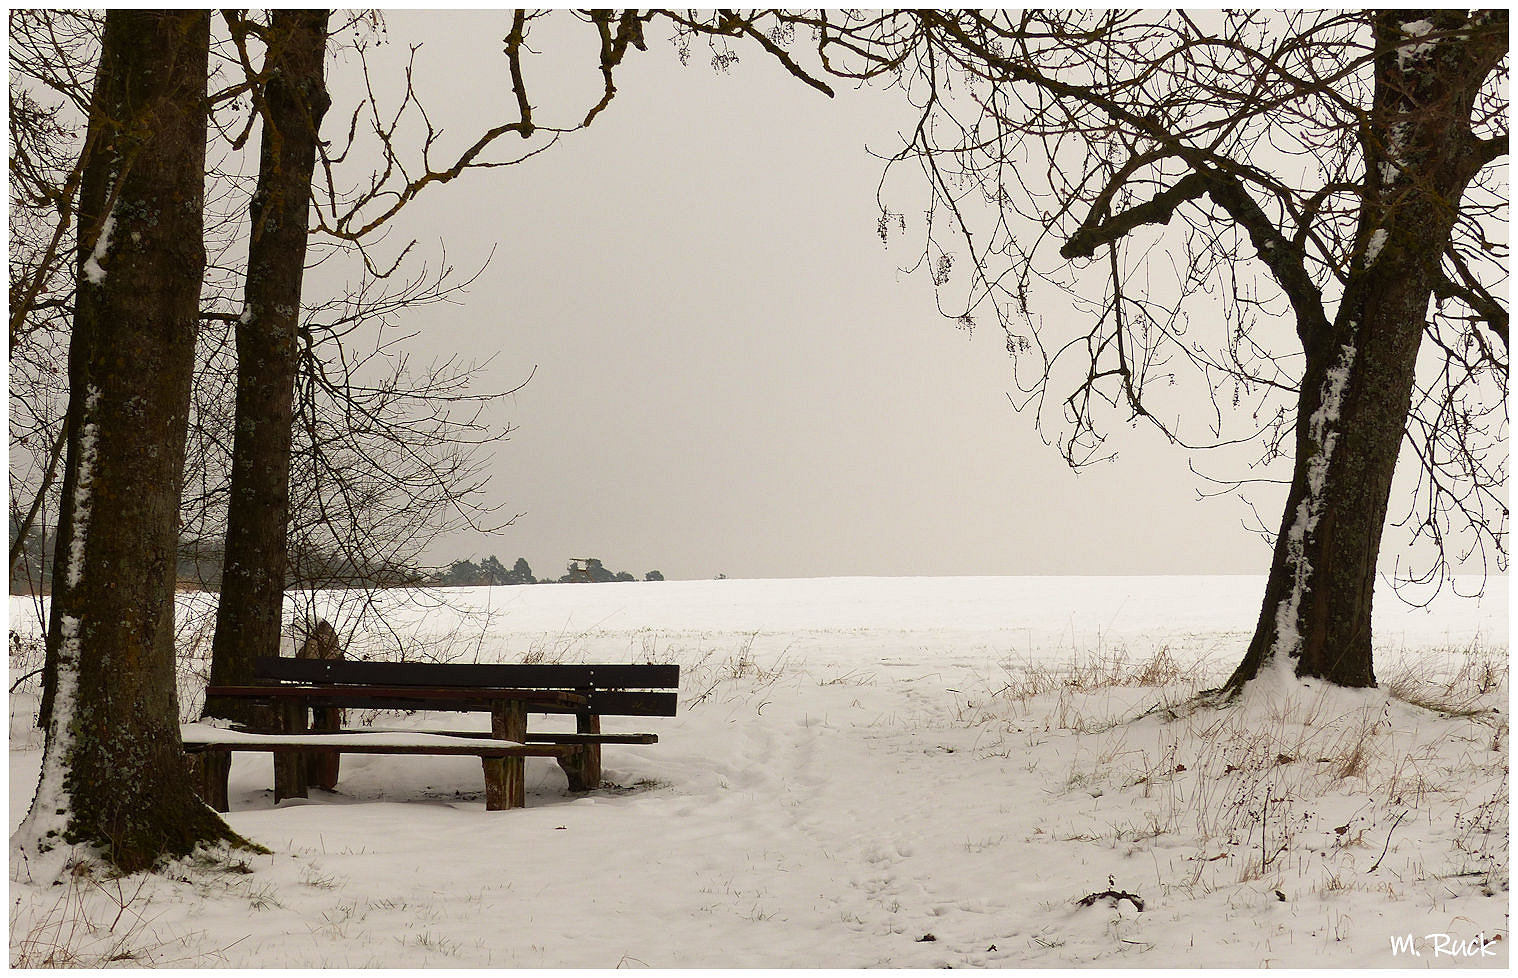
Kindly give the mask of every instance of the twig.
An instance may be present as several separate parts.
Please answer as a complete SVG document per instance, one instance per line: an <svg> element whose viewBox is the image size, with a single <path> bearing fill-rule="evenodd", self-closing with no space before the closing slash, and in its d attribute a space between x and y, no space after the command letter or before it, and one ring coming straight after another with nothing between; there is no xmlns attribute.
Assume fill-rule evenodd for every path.
<svg viewBox="0 0 1518 978"><path fill-rule="evenodd" d="M1078 905L1084 907L1091 907L1099 900L1104 898L1113 900L1115 904L1124 899L1129 900L1140 913L1144 911L1144 901L1137 895L1124 891L1118 891L1114 889L1093 893L1077 901Z"/></svg>
<svg viewBox="0 0 1518 978"><path fill-rule="evenodd" d="M43 668L38 668L22 676L13 683L10 687L10 693L15 693L18 688L24 683L31 678L38 675L43 672Z"/></svg>
<svg viewBox="0 0 1518 978"><path fill-rule="evenodd" d="M1381 855L1368 871L1368 873L1373 873L1378 869L1385 857L1389 849L1390 840L1397 826L1408 812L1404 810L1397 818L1389 830L1385 846Z"/></svg>
<svg viewBox="0 0 1518 978"><path fill-rule="evenodd" d="M1262 808L1261 821L1262 874L1268 870L1268 859L1266 853L1266 833L1268 818L1268 810L1271 786L1267 785Z"/></svg>

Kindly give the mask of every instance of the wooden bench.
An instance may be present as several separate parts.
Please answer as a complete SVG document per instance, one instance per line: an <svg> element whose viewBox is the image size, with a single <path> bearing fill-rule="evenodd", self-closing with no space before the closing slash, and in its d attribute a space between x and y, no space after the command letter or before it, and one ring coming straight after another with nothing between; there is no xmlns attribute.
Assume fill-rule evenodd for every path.
<svg viewBox="0 0 1518 978"><path fill-rule="evenodd" d="M554 756L566 774L571 791L586 791L601 785L601 747L606 744L653 744L659 739L653 733L602 733L602 716L675 716L677 704L678 665L577 664L573 665L393 663L305 659L261 658L255 662L256 685L209 687L207 695L249 699L274 705L279 721L274 731L228 730L203 724L184 725L183 737L203 798L219 811L227 811L227 779L232 751L263 751L275 757L275 799L306 796L307 782L331 789L337 778L336 758L344 752L480 756L484 768L487 810L523 807L525 794L523 757ZM417 710L490 713L491 731L343 729L337 719L344 708ZM576 731L528 731L527 714L574 714Z"/></svg>
<svg viewBox="0 0 1518 978"><path fill-rule="evenodd" d="M202 765L214 763L214 757L240 751L262 752L290 756L299 762L313 756L365 753L480 757L484 768L487 811L516 807L510 804L510 786L502 763L505 759L532 756L562 756L568 748L550 744L529 745L501 740L396 731L376 734L353 730L327 734L313 733L298 735L256 733L201 724L185 724L180 727L184 749L191 756L202 755ZM202 779L200 787L204 800L218 811L228 812L226 764L216 765L218 776Z"/></svg>

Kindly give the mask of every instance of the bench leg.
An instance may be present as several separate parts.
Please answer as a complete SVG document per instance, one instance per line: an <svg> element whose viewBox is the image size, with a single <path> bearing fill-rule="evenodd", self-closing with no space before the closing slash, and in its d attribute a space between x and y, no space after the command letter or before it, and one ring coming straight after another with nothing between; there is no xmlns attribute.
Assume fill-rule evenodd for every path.
<svg viewBox="0 0 1518 978"><path fill-rule="evenodd" d="M306 778L310 784L328 791L334 790L339 778L340 754L334 751L320 751L310 753L305 755ZM337 708L313 708L312 732L327 733L336 732L341 729L341 710Z"/></svg>
<svg viewBox="0 0 1518 978"><path fill-rule="evenodd" d="M286 798L307 798L306 756L297 751L273 753L274 775L274 800L276 804ZM295 735L306 734L308 729L307 709L303 702L283 704L281 732Z"/></svg>
<svg viewBox="0 0 1518 978"><path fill-rule="evenodd" d="M482 757L485 785L486 811L498 811L511 808L509 794L507 790L506 758Z"/></svg>
<svg viewBox="0 0 1518 978"><path fill-rule="evenodd" d="M188 755L186 759L192 787L205 803L219 813L229 812L228 783L231 755L229 751L204 751Z"/></svg>
<svg viewBox="0 0 1518 978"><path fill-rule="evenodd" d="M569 790L576 792L590 791L599 788L602 778L601 755L601 745L596 743L582 745L578 750L561 756L558 761L567 776ZM600 734L600 716L595 714L577 714L577 733Z"/></svg>
<svg viewBox="0 0 1518 978"><path fill-rule="evenodd" d="M485 771L487 810L500 810L525 807L525 759L520 756L483 759ZM492 711L492 736L498 739L522 743L526 737L526 706L519 701L497 705Z"/></svg>

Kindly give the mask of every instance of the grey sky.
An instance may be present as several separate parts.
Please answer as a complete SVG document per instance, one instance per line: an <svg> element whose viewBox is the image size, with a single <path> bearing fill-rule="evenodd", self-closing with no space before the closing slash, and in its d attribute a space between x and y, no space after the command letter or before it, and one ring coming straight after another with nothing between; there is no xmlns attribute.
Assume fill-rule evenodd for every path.
<svg viewBox="0 0 1518 978"><path fill-rule="evenodd" d="M910 234L885 249L877 235L875 193L881 166L864 149L890 150L903 106L891 95L844 93L831 102L753 54L727 74L715 74L699 51L685 69L661 40L618 70L618 96L595 125L524 165L468 175L420 202L400 231L435 249L441 239L460 268L496 257L461 305L423 310L405 323L423 331L418 352L459 350L494 359L486 384L507 389L537 369L530 385L495 408L494 418L518 428L493 461L495 498L522 519L497 537L444 539L425 556L438 562L460 555L526 556L539 576L557 575L571 556L599 556L613 569L680 577L971 574L1264 573L1269 548L1241 525L1249 511L1233 497L1198 502L1186 455L1146 428L1118 434L1119 459L1073 475L1008 402L1012 371L1000 330L988 321L971 336L937 315L926 279L897 272L913 255ZM387 13L391 41L424 40L416 77L435 123L463 135L507 118L501 13ZM541 113L585 102L548 67L528 79ZM339 67L330 130L353 94ZM1268 523L1278 518L1280 493L1253 494ZM575 68L576 84L599 82L588 57Z"/></svg>

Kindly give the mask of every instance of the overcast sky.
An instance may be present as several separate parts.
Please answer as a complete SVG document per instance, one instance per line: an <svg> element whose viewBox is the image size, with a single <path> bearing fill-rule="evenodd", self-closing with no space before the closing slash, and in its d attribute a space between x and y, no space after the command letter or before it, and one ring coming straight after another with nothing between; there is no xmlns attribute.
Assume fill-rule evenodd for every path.
<svg viewBox="0 0 1518 978"><path fill-rule="evenodd" d="M1119 433L1118 460L1073 474L1008 402L1012 367L999 329L989 323L969 335L938 315L926 280L897 271L913 257L911 236L881 245L875 194L881 164L866 151L889 152L904 116L898 95L846 92L830 101L754 54L722 75L699 52L684 69L667 43L657 40L619 69L617 98L594 125L523 165L469 175L416 204L402 230L464 268L495 256L462 305L419 311L404 323L421 331L418 352L495 356L482 385L505 389L532 375L524 390L492 406L491 418L517 429L492 459L494 499L521 519L494 538L446 538L424 555L438 564L459 556L526 557L539 577L560 575L568 557L598 556L611 569L679 578L863 575L1265 573L1270 549L1242 525L1251 514L1235 497L1199 501L1185 454L1144 428ZM500 41L508 27L504 13L387 13L390 42L423 40L416 76L434 122L463 136L512 117ZM593 60L556 68L545 57L528 65L537 109L583 104L584 86L599 83ZM353 100L351 63L336 64L328 137ZM1272 524L1278 517L1281 493L1262 491L1253 498ZM540 31L533 46L545 51L554 38Z"/></svg>

